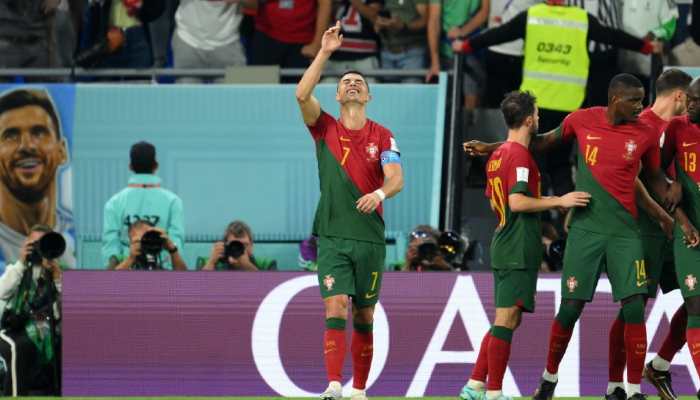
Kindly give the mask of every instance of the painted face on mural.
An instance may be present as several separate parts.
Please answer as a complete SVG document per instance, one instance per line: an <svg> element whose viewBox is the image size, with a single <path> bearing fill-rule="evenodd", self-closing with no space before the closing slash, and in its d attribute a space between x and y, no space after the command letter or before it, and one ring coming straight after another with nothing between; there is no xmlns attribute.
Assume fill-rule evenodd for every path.
<svg viewBox="0 0 700 400"><path fill-rule="evenodd" d="M55 179L58 167L67 161L67 153L65 141L59 137L58 130L49 114L40 106L30 105L14 109L11 109L0 114L0 181L19 200L26 203L35 203L44 198Z"/></svg>

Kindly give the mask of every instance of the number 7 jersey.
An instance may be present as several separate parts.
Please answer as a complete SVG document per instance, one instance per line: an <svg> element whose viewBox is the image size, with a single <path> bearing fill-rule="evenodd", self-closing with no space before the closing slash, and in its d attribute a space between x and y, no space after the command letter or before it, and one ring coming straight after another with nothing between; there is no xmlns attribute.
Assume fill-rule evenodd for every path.
<svg viewBox="0 0 700 400"><path fill-rule="evenodd" d="M498 219L498 225L492 240L490 251L491 255L491 262L494 269L538 269L542 260L541 227L540 212L530 213L514 212L509 208L508 195L516 193L520 193L530 197L540 198L540 174L537 166L528 149L518 142L504 142L491 156L487 164L487 178L486 197L490 199L491 207Z"/></svg>

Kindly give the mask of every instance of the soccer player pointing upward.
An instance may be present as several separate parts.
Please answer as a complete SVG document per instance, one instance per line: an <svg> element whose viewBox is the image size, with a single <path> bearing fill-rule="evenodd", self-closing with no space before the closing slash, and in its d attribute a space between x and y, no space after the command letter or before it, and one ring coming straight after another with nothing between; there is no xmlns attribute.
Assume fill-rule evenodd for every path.
<svg viewBox="0 0 700 400"><path fill-rule="evenodd" d="M589 203L590 195L584 192L572 192L560 197L540 197L540 176L538 168L528 149L531 140L538 130L538 110L533 96L526 92L510 92L500 105L508 130L508 139L492 155L487 164L487 182L486 194L498 219L498 224L490 248L495 284L495 295L496 315L493 327L483 338L475 367L467 384L462 390L460 397L465 400L478 400L484 398L484 389L488 400L511 400L502 394L502 383L510 352L510 345L513 332L520 324L522 311L533 312L538 270L542 260L540 212L554 208L584 207Z"/></svg>
<svg viewBox="0 0 700 400"><path fill-rule="evenodd" d="M318 279L325 306L326 328L324 339L324 354L329 385L320 398L330 400L341 399L341 373L346 350L345 329L350 296L352 300L353 332L351 350L353 366L353 388L351 400L366 400L365 388L373 353L373 341L372 330L374 307L379 298L385 255L384 222L382 216L382 201L398 193L404 187L398 147L391 131L366 117L366 106L371 98L368 85L360 72L350 71L342 75L337 86L336 100L340 103L340 118L336 119L322 110L312 91L319 80L325 63L342 42L339 22L324 33L320 50L297 86L296 95L304 120L310 131L316 145L321 194L314 222L314 233L319 236L318 247Z"/></svg>

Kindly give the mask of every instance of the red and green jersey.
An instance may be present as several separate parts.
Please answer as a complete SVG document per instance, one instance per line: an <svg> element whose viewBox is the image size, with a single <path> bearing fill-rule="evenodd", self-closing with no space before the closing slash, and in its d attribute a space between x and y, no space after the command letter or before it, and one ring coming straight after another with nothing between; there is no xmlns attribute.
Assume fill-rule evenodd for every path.
<svg viewBox="0 0 700 400"><path fill-rule="evenodd" d="M637 223L637 209L635 201L634 180L638 176L640 161L647 168L655 169L660 167L660 153L656 136L651 127L640 121L615 125L609 124L606 114L606 107L594 107L573 112L566 117L559 131L564 139L577 139L579 152L576 182L576 189L590 193L592 197L588 207L574 209L571 226L589 231L621 236L636 236L639 231Z"/></svg>
<svg viewBox="0 0 700 400"><path fill-rule="evenodd" d="M386 151L400 152L391 132L379 124L368 119L364 127L359 130L348 129L330 115L322 111L315 125L308 127L316 144L321 196L314 221L314 233L321 236L329 236L380 243L385 243L381 204L372 214L362 214L355 208L355 202L362 196L382 187L384 178L380 157Z"/></svg>
<svg viewBox="0 0 700 400"><path fill-rule="evenodd" d="M490 252L493 269L510 269L539 268L542 258L541 229L540 213L512 212L509 206L508 195L516 193L521 193L534 198L540 198L540 175L537 165L527 148L516 142L505 142L491 156L487 164L487 178L486 197L490 199L491 207L497 217L499 222L492 240Z"/></svg>
<svg viewBox="0 0 700 400"><path fill-rule="evenodd" d="M700 153L700 127L696 124L692 123L687 115L674 118L669 124L666 130L665 141L663 150L666 156L673 158L677 174L677 181L683 186L683 197L681 205L694 226L699 226L700 220L700 169L698 164Z"/></svg>
<svg viewBox="0 0 700 400"><path fill-rule="evenodd" d="M646 108L639 116L639 120L651 127L654 135L653 137L660 148L662 145L665 138L664 133L669 123L669 121L664 120L652 111L651 108ZM639 208L638 213L639 217L638 221L642 235L660 237L666 237L658 222L646 213L643 209ZM650 193L655 200L657 200L655 194L649 189Z"/></svg>

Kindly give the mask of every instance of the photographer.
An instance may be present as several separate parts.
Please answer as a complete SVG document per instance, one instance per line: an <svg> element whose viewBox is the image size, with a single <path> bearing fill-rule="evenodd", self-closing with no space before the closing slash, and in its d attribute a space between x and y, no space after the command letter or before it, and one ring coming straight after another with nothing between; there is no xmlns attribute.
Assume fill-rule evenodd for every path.
<svg viewBox="0 0 700 400"><path fill-rule="evenodd" d="M209 271L218 270L236 270L247 271L270 270L276 269L276 261L267 259L256 259L253 254L253 236L250 227L245 223L241 221L234 221L229 224L224 233L224 240L213 244L209 259L200 257L197 262L198 268Z"/></svg>
<svg viewBox="0 0 700 400"><path fill-rule="evenodd" d="M65 250L65 241L61 235L54 232L47 226L37 225L32 228L22 247L20 258L17 262L8 265L0 280L0 300L6 302L0 326L0 366L5 366L0 371L0 392L5 396L32 395L60 395L60 299L62 276L62 270L56 260Z"/></svg>
<svg viewBox="0 0 700 400"><path fill-rule="evenodd" d="M410 233L408 247L406 253L406 259L403 268L404 271L415 271L419 272L428 271L448 271L452 270L452 266L447 262L439 245L440 232L428 225L419 225Z"/></svg>
<svg viewBox="0 0 700 400"><path fill-rule="evenodd" d="M128 232L130 241L129 255L116 265L115 270L163 270L164 262L164 255L168 254L174 270L185 271L187 267L177 247L162 228L155 227L146 221L137 221L131 225Z"/></svg>

